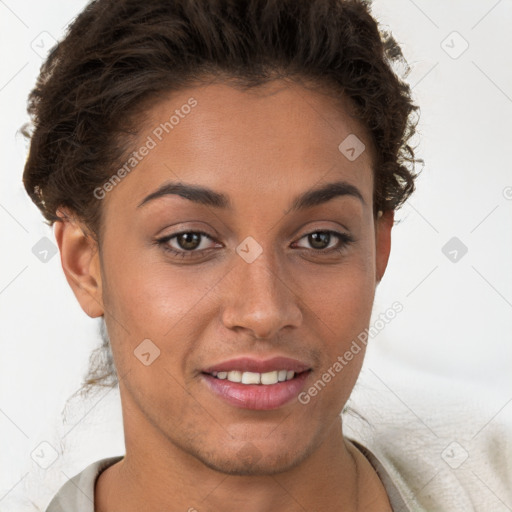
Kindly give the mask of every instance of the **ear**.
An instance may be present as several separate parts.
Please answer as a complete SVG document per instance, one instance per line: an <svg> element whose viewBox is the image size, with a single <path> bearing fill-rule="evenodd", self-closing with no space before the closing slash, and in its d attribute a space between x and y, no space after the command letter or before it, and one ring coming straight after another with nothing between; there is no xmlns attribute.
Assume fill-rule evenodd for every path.
<svg viewBox="0 0 512 512"><path fill-rule="evenodd" d="M394 210L384 212L380 217L377 217L375 229L376 243L376 278L377 284L379 284L385 272L390 254L391 244L391 232L394 222Z"/></svg>
<svg viewBox="0 0 512 512"><path fill-rule="evenodd" d="M54 232L60 252L62 266L65 276L84 312L92 318L102 316L104 312L102 297L102 286L100 270L100 264L97 244L85 226L75 218L71 211L61 207L56 214L63 219L54 223Z"/></svg>

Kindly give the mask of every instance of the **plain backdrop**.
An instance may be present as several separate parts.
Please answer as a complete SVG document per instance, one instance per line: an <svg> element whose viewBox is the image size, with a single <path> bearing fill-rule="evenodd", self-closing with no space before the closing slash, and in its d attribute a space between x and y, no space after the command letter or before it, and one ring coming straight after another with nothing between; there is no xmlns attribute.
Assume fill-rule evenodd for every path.
<svg viewBox="0 0 512 512"><path fill-rule="evenodd" d="M512 440L512 111L512 1L375 0L373 11L383 29L392 30L412 68L407 80L421 109L417 155L426 161L414 195L396 215L390 260L383 282L378 286L374 309L376 316L399 300L404 310L370 341L364 366L350 403L378 428L380 424L394 425L397 437L404 422L429 431L436 440L430 453L440 471L451 470L442 458L442 449L455 440L467 449L470 463L480 433L498 428L504 444ZM98 321L83 314L63 275L58 253L43 263L32 248L45 236L54 242L53 232L25 193L21 179L28 146L18 130L28 119L25 103L47 51L86 2L75 0L48 0L44 2L4 0L0 2L1 66L0 70L1 158L0 215L1 237L0 310L1 349L0 370L0 512L42 510L65 480L99 458L125 453L118 391L102 391L88 402L77 401L62 414L67 399L77 390L87 369L89 353L99 344ZM501 490L483 477L484 468L475 465L471 469L499 498ZM357 436L361 424L347 421L346 431ZM56 459L47 468L41 467L40 460ZM512 507L503 497L504 507Z"/></svg>

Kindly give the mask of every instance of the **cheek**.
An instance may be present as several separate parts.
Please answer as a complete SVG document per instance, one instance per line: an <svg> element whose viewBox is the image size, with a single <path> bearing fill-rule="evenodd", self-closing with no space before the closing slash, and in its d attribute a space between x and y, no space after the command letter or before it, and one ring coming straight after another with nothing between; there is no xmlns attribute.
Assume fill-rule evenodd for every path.
<svg viewBox="0 0 512 512"><path fill-rule="evenodd" d="M143 256L141 249L132 258L129 253L112 254L106 262L108 285L108 306L105 318L111 339L116 366L120 375L130 372L130 380L136 380L138 392L145 394L144 389L156 391L162 382L162 392L171 388L179 392L189 363L199 340L204 336L205 325L210 321L209 308L211 290L222 277L220 269L207 272L203 270L193 270L192 266L179 268L159 259ZM158 355L147 368L135 356L143 351L144 346L148 346L151 359L154 353ZM152 343L141 345L148 338ZM181 385L174 380L171 375L179 381Z"/></svg>
<svg viewBox="0 0 512 512"><path fill-rule="evenodd" d="M321 365L309 387L304 390L301 400L312 417L326 417L326 410L333 418L340 412L348 400L359 375L363 364L366 347L364 336L370 322L374 292L373 281L364 266L355 266L344 270L325 282L330 286L328 293L322 293L315 287L308 296L308 302L313 310L309 322L315 332L317 342L321 349Z"/></svg>
<svg viewBox="0 0 512 512"><path fill-rule="evenodd" d="M108 272L109 288L108 292L112 313L122 318L129 325L129 330L147 336L164 337L181 320L187 317L218 279L210 273L189 267L176 267L167 262L150 257L144 257L143 251L139 249L138 253L134 251L134 256L112 256Z"/></svg>
<svg viewBox="0 0 512 512"><path fill-rule="evenodd" d="M371 241L364 243L360 243L357 250L353 251L342 264L334 266L330 269L320 269L309 273L307 284L304 282L304 299L307 304L311 304L320 321L324 323L331 334L330 338L347 341L347 337L355 336L369 325L375 292L375 266Z"/></svg>
<svg viewBox="0 0 512 512"><path fill-rule="evenodd" d="M363 362L366 345L361 339L370 322L374 293L371 279L367 279L364 274L355 271L347 272L339 275L338 279L331 279L331 290L329 294L323 294L317 293L310 297L316 306L316 322L316 326L322 334L323 344L322 373L329 370L337 375L335 387L343 381L343 389L347 388L348 382L355 382ZM342 358L343 368L333 366Z"/></svg>
<svg viewBox="0 0 512 512"><path fill-rule="evenodd" d="M371 317L375 290L375 278L372 245L369 239L369 244L357 251L343 264L328 273L322 272L311 276L316 285L309 287L306 301L312 311L309 322L313 323L322 344L322 365L318 378L326 371L325 380L329 389L327 393L321 392L315 402L316 406L339 409L347 400L360 372L363 363L367 340L366 336ZM320 383L312 391L313 395L323 388L324 384Z"/></svg>

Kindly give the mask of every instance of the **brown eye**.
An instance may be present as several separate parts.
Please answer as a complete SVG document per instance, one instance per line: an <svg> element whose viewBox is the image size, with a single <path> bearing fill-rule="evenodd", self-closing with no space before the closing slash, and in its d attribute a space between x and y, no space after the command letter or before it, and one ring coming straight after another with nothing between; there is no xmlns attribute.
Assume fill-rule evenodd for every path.
<svg viewBox="0 0 512 512"><path fill-rule="evenodd" d="M182 249L188 250L192 250L197 248L200 244L200 239L202 235L194 232L187 233L181 233L175 237L178 244Z"/></svg>
<svg viewBox="0 0 512 512"><path fill-rule="evenodd" d="M316 232L308 235L308 240L311 244L313 248L318 249L324 249L328 246L331 239L331 233L327 232Z"/></svg>
<svg viewBox="0 0 512 512"><path fill-rule="evenodd" d="M166 251L172 254L183 258L188 257L194 257L209 249L208 247L205 247L198 249L202 245L203 239L214 240L205 232L187 231L174 234L156 240L156 243ZM170 242L175 239L176 239L174 247Z"/></svg>
<svg viewBox="0 0 512 512"><path fill-rule="evenodd" d="M332 251L342 252L347 246L356 240L350 235L329 230L319 230L305 235L301 239L306 239L313 251L321 253L329 253ZM338 240L338 244L330 245L330 244L333 237Z"/></svg>

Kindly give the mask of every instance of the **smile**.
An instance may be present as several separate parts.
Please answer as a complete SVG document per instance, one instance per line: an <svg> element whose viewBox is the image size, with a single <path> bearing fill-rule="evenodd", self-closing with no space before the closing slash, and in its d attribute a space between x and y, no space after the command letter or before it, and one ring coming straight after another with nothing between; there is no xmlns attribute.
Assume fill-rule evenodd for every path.
<svg viewBox="0 0 512 512"><path fill-rule="evenodd" d="M298 395L304 388L307 377L311 374L311 370L306 370L299 373L284 369L264 373L235 371L211 373L202 373L201 376L209 391L214 397L220 398L222 402L237 408L263 411L277 409L298 399Z"/></svg>
<svg viewBox="0 0 512 512"><path fill-rule="evenodd" d="M295 371L283 369L278 371L272 371L263 373L243 371L245 372L235 370L231 371L212 372L212 375L218 379L223 380L225 379L233 383L252 384L270 385L293 379L295 375Z"/></svg>

